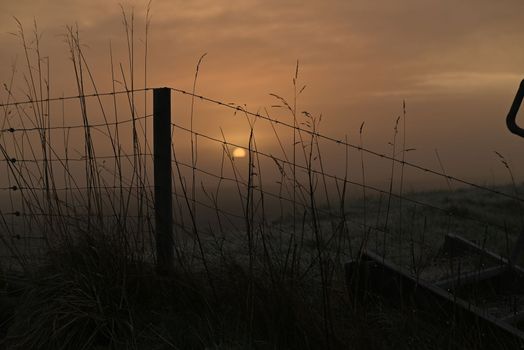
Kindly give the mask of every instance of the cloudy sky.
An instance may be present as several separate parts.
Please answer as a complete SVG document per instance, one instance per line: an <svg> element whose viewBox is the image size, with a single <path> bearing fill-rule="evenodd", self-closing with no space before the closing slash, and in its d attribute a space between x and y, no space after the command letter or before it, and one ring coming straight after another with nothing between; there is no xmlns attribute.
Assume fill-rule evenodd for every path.
<svg viewBox="0 0 524 350"><path fill-rule="evenodd" d="M504 153L521 182L524 178L524 140L510 134L505 128L504 119L517 87L524 74L524 2L520 0L394 0L369 1L365 0L221 0L152 0L149 42L148 86L170 86L190 90L196 64L202 54L207 53L199 72L198 93L225 101L243 104L256 111L275 103L269 92L291 98L293 92L292 81L297 59L300 67L299 81L308 86L299 99L300 109L306 109L315 115L322 113L322 131L337 138L357 139L360 124L365 121L365 141L368 146L381 152L388 152L395 120L402 112L403 99L407 106L406 132L407 146L417 149L408 155L412 161L436 169L440 167L434 154L437 148L448 173L478 182L507 181L506 173L493 151ZM64 41L65 25L78 24L85 51L101 90L110 88L109 44L111 40L117 60L126 62L125 41L120 3L128 10L134 7L137 62L143 63L145 1L124 2L103 0L2 0L0 7L0 79L3 83L10 79L13 61L22 64L19 41L7 32L18 31L13 16L19 19L30 34L35 19L42 37L43 54L51 58L52 93L69 95L73 73Z"/></svg>

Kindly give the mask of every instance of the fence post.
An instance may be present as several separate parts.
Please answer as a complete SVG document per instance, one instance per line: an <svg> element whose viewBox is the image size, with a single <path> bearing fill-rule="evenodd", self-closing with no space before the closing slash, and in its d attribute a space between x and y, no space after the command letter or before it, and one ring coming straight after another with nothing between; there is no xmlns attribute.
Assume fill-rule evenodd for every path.
<svg viewBox="0 0 524 350"><path fill-rule="evenodd" d="M156 251L156 267L159 274L166 274L174 268L174 245L172 225L172 195L171 138L171 88L155 88L153 91L153 115L154 161L155 229Z"/></svg>

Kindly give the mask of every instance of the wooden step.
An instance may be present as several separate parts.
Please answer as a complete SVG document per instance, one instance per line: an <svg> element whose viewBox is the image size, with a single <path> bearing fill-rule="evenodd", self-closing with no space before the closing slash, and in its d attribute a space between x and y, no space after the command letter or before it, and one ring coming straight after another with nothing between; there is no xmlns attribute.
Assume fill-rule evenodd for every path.
<svg viewBox="0 0 524 350"><path fill-rule="evenodd" d="M523 321L524 321L524 310L520 310L519 312L516 312L508 315L499 319L502 322L510 324L515 325Z"/></svg>
<svg viewBox="0 0 524 350"><path fill-rule="evenodd" d="M487 250L483 247L460 236L452 233L448 233L445 237L444 244L442 250L454 255L475 254L480 256L484 258L486 264L493 263L498 265L501 264L509 264L508 260L504 258L499 255Z"/></svg>
<svg viewBox="0 0 524 350"><path fill-rule="evenodd" d="M495 266L486 268L481 270L468 272L460 274L454 277L444 279L434 282L434 285L443 289L449 292L460 287L474 283L477 283L498 277L510 268L506 265L497 265Z"/></svg>
<svg viewBox="0 0 524 350"><path fill-rule="evenodd" d="M433 315L448 319L460 319L465 325L474 324L486 330L483 334L486 334L486 344L492 341L496 344L507 341L510 347L518 343L520 347L524 347L524 332L513 325L518 322L515 316L515 320L505 317L500 319L492 315L484 309L465 299L461 298L438 286L427 281L415 278L412 273L371 252L367 251L362 254L361 259L352 261L346 265L346 277L349 290L354 300L365 300L367 293L380 294L395 305L408 303ZM488 277L505 271L505 265L500 265L482 275ZM445 281L441 281L443 286Z"/></svg>

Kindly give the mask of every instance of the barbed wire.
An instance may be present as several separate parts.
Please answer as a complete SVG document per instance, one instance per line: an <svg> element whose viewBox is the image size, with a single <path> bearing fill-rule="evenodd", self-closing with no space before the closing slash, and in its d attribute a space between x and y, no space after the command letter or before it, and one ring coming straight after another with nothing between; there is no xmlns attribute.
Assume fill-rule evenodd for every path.
<svg viewBox="0 0 524 350"><path fill-rule="evenodd" d="M245 214L233 213L218 207L215 205L206 203L200 200L187 197L182 194L173 192L174 196L186 200L199 206L216 212L226 217L238 219L242 223L244 223L246 218ZM391 232L387 230L388 229L377 225L372 225L348 218L346 215L336 215L320 208L315 208L318 212L329 213L334 218L342 220L347 223L359 226L370 233L371 231L378 232L385 234L390 234ZM277 225L266 225L267 228L271 229L283 234L289 234L293 231L283 229ZM417 241L417 244L429 248L436 248L428 242ZM264 219L261 220L254 218L254 224L267 224ZM297 204L302 205L305 209L309 209L307 205L303 203L297 202ZM265 195L269 192L263 191ZM288 200L292 201L294 200L290 199Z"/></svg>
<svg viewBox="0 0 524 350"><path fill-rule="evenodd" d="M290 161L278 158L270 154L253 149L248 148L237 144L222 140L196 132L172 122L173 126L179 129L214 142L237 148L241 148L245 150L272 160L280 162L289 166L293 166L300 170L309 171L313 174L323 176L341 183L345 183L374 191L380 194L394 197L401 200L425 207L440 211L449 215L451 215L450 211L444 208L443 208L398 194L369 185L346 179L302 165L294 163ZM457 216L486 225L499 228L504 230L504 226L481 220L477 218L466 216L462 214ZM199 170L197 168L185 163L186 166L195 170ZM226 180L228 179L220 176L217 177ZM242 183L235 179L231 180ZM515 199L524 200L517 197Z"/></svg>
<svg viewBox="0 0 524 350"><path fill-rule="evenodd" d="M88 217L111 218L120 218L119 214L111 214L89 213L83 213L78 217L61 213L62 214L48 213L39 213L23 212L18 211L14 212L8 212L3 215L9 215L19 217L57 217L74 220L75 221L80 221L84 218ZM138 216L140 215L134 215L124 214L125 218L146 218L146 215Z"/></svg>
<svg viewBox="0 0 524 350"><path fill-rule="evenodd" d="M73 190L80 191L94 190L105 189L109 190L118 189L132 190L139 189L150 189L148 190L154 189L154 185L129 186L91 186L69 187L50 187L49 190L52 191L69 191ZM4 187L0 187L0 190L7 190L16 191L20 190L39 191L48 190L44 187L19 187L15 186Z"/></svg>
<svg viewBox="0 0 524 350"><path fill-rule="evenodd" d="M232 103L228 103L211 98L186 91L181 89L171 88L172 91L183 94L195 97L208 102L212 103L237 111L244 113L251 116L265 120L275 124L290 128L296 131L303 132L315 137L354 149L378 157L385 159L428 173L442 177L485 191L519 201L524 203L524 198L522 198L493 189L462 179L428 168L419 165L411 162L393 157L376 151L325 135L288 123L254 112L249 111L239 105Z"/></svg>
<svg viewBox="0 0 524 350"><path fill-rule="evenodd" d="M501 196L522 202L524 202L524 199L514 195L506 193L490 188L435 170L404 160L363 147L313 131L282 121L281 121L259 113L252 112L238 104L232 103L227 103L223 101L194 93L181 89L169 87L171 91L198 98L198 99L225 107L258 118L298 131L306 133L312 136L342 145L381 158L385 159L428 173L435 175L485 191ZM122 94L147 91L156 89L147 86L146 88L130 90L130 89L111 92L69 96L65 97L49 98L37 100L30 100L19 102L13 102L0 104L1 107L23 104L46 102L47 101L57 101L102 96L108 96L118 94ZM28 130L38 130L41 128L28 128ZM98 126L104 126L108 124L104 123ZM81 124L73 127L83 127ZM9 129L5 129L1 131L12 131ZM127 120L132 121L133 119Z"/></svg>
<svg viewBox="0 0 524 350"><path fill-rule="evenodd" d="M114 91L110 92L97 93L77 95L73 95L61 97L50 97L43 99L28 100L22 101L4 103L0 103L0 107L5 107L23 105L37 103L60 101L72 100L85 98L96 97L110 96L122 94L126 94L153 90L155 88L149 87L137 89L130 90L130 89Z"/></svg>
<svg viewBox="0 0 524 350"><path fill-rule="evenodd" d="M107 127L108 126L115 126L123 124L131 123L137 121L143 120L153 117L152 113L144 116L132 118L120 121L91 124L64 125L62 126L40 127L22 128L16 128L12 127L4 129L0 129L0 133L28 132L36 131L63 130L78 129Z"/></svg>
<svg viewBox="0 0 524 350"><path fill-rule="evenodd" d="M316 206L315 211L328 216L332 219L339 221L339 222L343 220L347 223L353 224L359 226L364 229L370 229L374 231L387 234L390 233L386 228L375 225L370 225L363 222L348 218L348 214L325 209ZM311 210L311 207L309 203L303 203L281 195L263 189L258 186L251 188L262 195L263 195L292 204L297 205L306 210ZM184 167L189 168L208 176L212 177L216 179L230 182L244 186L242 187L249 188L248 184L240 180L224 176L217 175L212 172L208 171L202 169L183 162L177 161L178 164ZM225 211L213 205L204 203L195 199L187 198L192 202L199 205L218 212L225 215L239 219L245 219L245 216L238 214ZM457 217L468 220L475 221L483 225L503 230L508 228L497 224L458 214ZM449 210L435 206L430 205L425 203L426 204L417 204L419 205L433 209L442 212L448 216L450 216ZM183 197L183 195L177 194L178 197ZM409 201L409 199L402 197L404 200ZM432 247L428 243L427 247Z"/></svg>
<svg viewBox="0 0 524 350"><path fill-rule="evenodd" d="M216 104L238 112L298 131L331 142L400 164L467 185L480 190L524 203L524 198L480 185L388 155L384 154L322 134L314 130L307 129L278 120L262 114L249 111L245 108L235 104L221 101L175 88L169 88L173 92L188 95L210 103ZM447 209L373 186L344 178L285 160L264 152L229 142L192 130L177 123L171 123L171 126L195 136L204 138L210 141L242 149L270 159L278 164L292 166L304 171L331 179L338 183L345 183L374 191L380 194L394 197L400 200L442 212L447 215L458 217L476 222L480 224L506 230L504 226L468 215L452 213ZM263 189L257 186L250 185L240 179L219 175L211 171L175 159L174 163L220 180L228 181L276 199L303 206L307 209L307 204ZM97 128L124 124L151 118L152 114L113 122L97 123L88 125L82 124L42 127L20 128L12 127L0 130L1 133L22 133L47 130L65 130L81 128ZM8 158L0 159L0 162L51 162L55 161L66 162L73 162L91 160L97 160L138 157L153 157L153 153L133 153L131 154L118 154L103 156L72 158L67 157L63 158L57 157L46 159L24 159ZM154 186L98 186L47 188L14 185L0 188L0 190L11 191L23 190L80 191L94 189L124 189L129 190L154 188ZM0 107L5 107L44 102L69 100L101 96L107 96L153 90L153 88L117 91L105 93L98 93L18 102L0 103ZM224 215L244 220L246 215L231 213L212 205L204 203L193 198L187 198L190 202L206 207ZM45 213L25 213L18 211L3 214L17 216L63 216L63 214ZM339 216L330 210L315 208L320 213L328 214L339 219ZM379 231L386 231L378 227L367 225L367 228ZM366 224L353 220L347 221L361 225ZM174 192L175 197L188 196ZM340 219L346 215L340 214ZM97 213L91 216L99 216ZM107 217L115 217L114 214Z"/></svg>
<svg viewBox="0 0 524 350"><path fill-rule="evenodd" d="M58 158L55 157L51 158L20 159L18 158L0 159L0 163L3 162L18 163L16 162L27 163L31 163L54 162L59 162L63 163L68 162L84 162L87 160L95 160L102 159L100 160L115 159L123 158L125 159L129 159L133 157L143 157L147 156L149 157L153 157L153 153L127 153L125 154L120 154L101 156L96 155L91 158L87 156L82 156L79 158L68 158L70 157Z"/></svg>

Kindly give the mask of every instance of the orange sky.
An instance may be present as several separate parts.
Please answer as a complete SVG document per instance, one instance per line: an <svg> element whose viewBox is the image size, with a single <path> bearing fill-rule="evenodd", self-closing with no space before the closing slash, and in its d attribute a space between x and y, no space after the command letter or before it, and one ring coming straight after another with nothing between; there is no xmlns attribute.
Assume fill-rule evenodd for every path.
<svg viewBox="0 0 524 350"><path fill-rule="evenodd" d="M360 125L365 120L365 144L380 152L389 152L395 120L402 112L402 100L407 102L407 147L417 149L409 154L408 160L439 170L434 149L438 150L448 173L481 183L506 182L510 178L493 151L504 153L513 168L518 181L524 180L524 140L510 134L505 128L504 120L520 80L524 77L524 1L452 0L429 1L411 0L382 1L354 0L299 1L209 0L180 1L154 0L151 6L151 24L149 40L149 86L170 86L190 90L196 63L203 53L207 53L201 68L197 89L199 93L228 102L245 103L253 112L276 102L268 93L277 93L290 99L296 59L300 61L300 82L308 85L299 101L299 109L323 115L321 131L336 138L348 137L356 144ZM7 83L16 55L19 66L22 62L18 40L7 33L16 31L15 15L31 31L34 17L41 33L44 53L51 61L52 92L57 95L73 95L73 73L63 38L64 26L78 23L87 56L101 90L110 89L109 44L111 40L118 61L126 62L124 35L119 1L97 0L86 1L70 0L4 0L0 6L0 80ZM234 122L214 119L211 127L205 106L197 106L197 126L208 127L215 136L221 125L230 128L233 142L245 142L247 135L236 131ZM124 2L125 8L135 8L137 65L142 63L146 1ZM335 155L336 149L326 146L325 153ZM137 80L143 85L142 74Z"/></svg>

